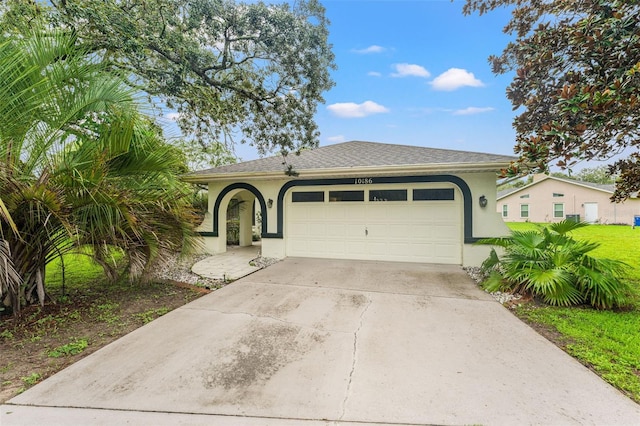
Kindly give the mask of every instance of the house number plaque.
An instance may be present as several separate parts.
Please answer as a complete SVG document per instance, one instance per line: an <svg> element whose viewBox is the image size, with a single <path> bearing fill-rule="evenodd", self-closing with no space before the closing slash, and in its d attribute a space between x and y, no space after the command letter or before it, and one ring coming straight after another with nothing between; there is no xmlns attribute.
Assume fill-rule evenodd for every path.
<svg viewBox="0 0 640 426"><path fill-rule="evenodd" d="M355 184L373 184L373 178L355 178L354 183Z"/></svg>

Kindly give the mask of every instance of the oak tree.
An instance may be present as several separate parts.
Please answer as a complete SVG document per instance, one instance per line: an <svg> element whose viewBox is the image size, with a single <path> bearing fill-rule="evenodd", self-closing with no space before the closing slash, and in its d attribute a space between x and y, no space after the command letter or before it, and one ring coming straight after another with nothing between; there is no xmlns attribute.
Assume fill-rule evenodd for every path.
<svg viewBox="0 0 640 426"><path fill-rule="evenodd" d="M232 0L52 0L45 2L34 0L6 0L2 12L1 29L23 34L37 19L43 19L51 25L73 30L83 49L91 51L95 59L105 62L112 68L134 76L128 83L148 95L150 99L178 113L177 122L185 135L215 164L217 155L225 155L220 145L231 149L235 142L245 142L255 145L261 154L274 151L296 151L302 147L318 145L319 132L314 120L317 104L323 102L323 93L334 85L329 72L335 67L334 56L328 43L328 22L324 15L324 9L317 0L299 0L292 4L238 3Z"/></svg>

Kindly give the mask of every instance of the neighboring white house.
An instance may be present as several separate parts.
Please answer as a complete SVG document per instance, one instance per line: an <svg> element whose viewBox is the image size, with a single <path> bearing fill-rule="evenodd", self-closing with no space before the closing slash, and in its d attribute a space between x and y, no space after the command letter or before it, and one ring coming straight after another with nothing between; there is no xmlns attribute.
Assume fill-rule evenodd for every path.
<svg viewBox="0 0 640 426"><path fill-rule="evenodd" d="M299 155L290 154L285 161L299 175L287 176L281 155L191 173L185 176L186 181L209 184L209 207L205 221L199 229L209 253L226 252L226 210L231 199L247 201L249 205L257 200L261 214L262 256L282 259L287 256L479 265L487 256L489 247L472 245L479 238L505 235L509 232L496 209L496 172L515 159L511 156L355 141L302 151ZM240 212L240 245L251 245L252 208Z"/></svg>
<svg viewBox="0 0 640 426"><path fill-rule="evenodd" d="M532 183L523 187L499 192L497 200L497 210L506 222L558 222L569 216L591 223L614 224L633 224L635 215L640 215L640 198L631 198L622 203L612 203L610 198L614 191L614 185L603 185L554 177L542 174L535 175Z"/></svg>

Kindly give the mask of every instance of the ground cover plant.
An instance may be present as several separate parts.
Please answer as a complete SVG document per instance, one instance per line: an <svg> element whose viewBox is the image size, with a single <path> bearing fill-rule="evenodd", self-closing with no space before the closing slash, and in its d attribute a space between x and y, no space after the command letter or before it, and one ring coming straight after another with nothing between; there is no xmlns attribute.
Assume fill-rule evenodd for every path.
<svg viewBox="0 0 640 426"><path fill-rule="evenodd" d="M122 336L207 292L200 288L156 280L145 283L131 283L124 279L115 282L107 281L102 266L94 264L87 254L71 253L50 263L46 270L49 293L56 302L47 302L44 306L34 305L25 307L18 317L8 315L0 316L0 345L2 352L0 359L0 404L5 401ZM119 256L113 255L114 266L121 268L124 262L118 264ZM64 267L64 287L63 282L63 263Z"/></svg>
<svg viewBox="0 0 640 426"><path fill-rule="evenodd" d="M605 225L590 225L574 230L571 235L578 240L598 241L601 245L591 252L594 257L617 259L630 265L625 278L631 292L628 308L608 311L597 310L587 306L571 307L561 307L544 305L536 302L522 303L514 309L515 314L598 374L605 380L640 404L640 249L640 229L633 229L629 226ZM536 225L529 223L508 223L509 229L523 231L534 229Z"/></svg>
<svg viewBox="0 0 640 426"><path fill-rule="evenodd" d="M600 309L609 309L626 305L629 292L627 281L623 278L628 265L616 259L592 257L591 252L599 246L597 242L575 239L570 235L572 231L588 226L586 223L567 220L546 225L536 225L536 229L526 230L512 230L510 236L484 239L478 243L501 248L503 252L500 256L493 247L490 256L482 265L482 269L490 276L481 284L488 292L505 291L528 294L540 298L547 304L559 306L581 305L585 303Z"/></svg>

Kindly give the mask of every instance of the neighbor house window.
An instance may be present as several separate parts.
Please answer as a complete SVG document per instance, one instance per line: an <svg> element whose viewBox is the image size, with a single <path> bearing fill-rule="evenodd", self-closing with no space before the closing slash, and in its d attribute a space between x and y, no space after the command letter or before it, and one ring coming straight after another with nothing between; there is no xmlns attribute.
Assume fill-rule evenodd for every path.
<svg viewBox="0 0 640 426"><path fill-rule="evenodd" d="M324 202L324 191L310 191L306 192L292 192L292 202L296 203L299 202Z"/></svg>
<svg viewBox="0 0 640 426"><path fill-rule="evenodd" d="M507 204L503 204L502 207L502 217L504 218L508 217L508 206Z"/></svg>
<svg viewBox="0 0 640 426"><path fill-rule="evenodd" d="M444 200L449 201L454 200L454 188L446 188L442 189L413 189L413 201L421 201Z"/></svg>
<svg viewBox="0 0 640 426"><path fill-rule="evenodd" d="M562 193L553 193L552 196L555 197L564 197L564 194Z"/></svg>
<svg viewBox="0 0 640 426"><path fill-rule="evenodd" d="M528 198L529 198L529 194L525 194L520 196L521 199Z"/></svg>
<svg viewBox="0 0 640 426"><path fill-rule="evenodd" d="M369 190L369 201L407 201L407 190Z"/></svg>
<svg viewBox="0 0 640 426"><path fill-rule="evenodd" d="M364 191L329 191L329 201L332 202L359 201L364 201Z"/></svg>
<svg viewBox="0 0 640 426"><path fill-rule="evenodd" d="M520 207L520 217L523 218L528 218L529 216L529 205L527 204L521 204Z"/></svg>
<svg viewBox="0 0 640 426"><path fill-rule="evenodd" d="M553 212L554 218L563 218L564 216L564 204L562 203L554 203L553 206Z"/></svg>

